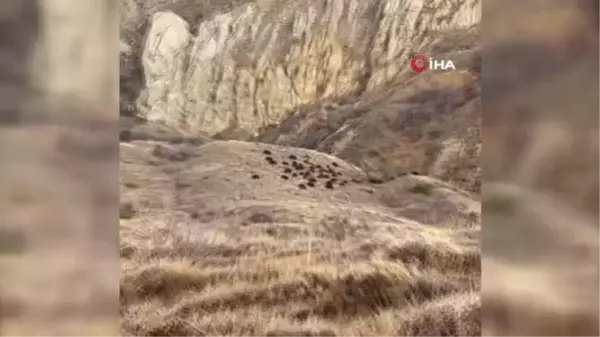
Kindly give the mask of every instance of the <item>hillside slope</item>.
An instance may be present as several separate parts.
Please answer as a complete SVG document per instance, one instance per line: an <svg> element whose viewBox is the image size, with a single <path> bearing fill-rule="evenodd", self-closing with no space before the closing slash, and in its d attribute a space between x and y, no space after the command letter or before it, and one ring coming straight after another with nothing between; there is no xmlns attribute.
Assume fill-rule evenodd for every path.
<svg viewBox="0 0 600 337"><path fill-rule="evenodd" d="M383 179L390 179L402 174L415 171L447 181L470 191L479 192L481 181L479 162L481 150L481 102L477 54L473 53L468 59L475 63L470 70L453 73L427 73L405 78L383 86L373 93L330 102L321 102L301 107L292 115L279 124L264 129L255 140L276 144L314 149L337 156L361 167L371 175Z"/></svg>
<svg viewBox="0 0 600 337"><path fill-rule="evenodd" d="M124 334L143 335L311 335L386 334L391 335L424 334L476 335L479 331L479 204L469 194L429 177L406 175L386 183L370 181L362 170L337 158L311 150L237 141L214 141L201 146L147 141L121 143L121 254L124 268L121 283Z"/></svg>
<svg viewBox="0 0 600 337"><path fill-rule="evenodd" d="M186 0L141 2L130 0L122 25L121 180L121 256L123 268L121 283L122 334L129 335L480 335L480 203L479 199L480 105L479 1L411 1L391 0L369 3L352 0L313 2L289 1L235 1L220 9L203 7ZM409 60L415 52L455 60L457 72L409 72Z"/></svg>
<svg viewBox="0 0 600 337"><path fill-rule="evenodd" d="M122 32L134 50L122 53L122 110L165 125L181 134L211 136L220 139L251 140L314 149L341 157L380 179L388 179L407 172L415 171L451 182L469 191L478 192L480 188L479 154L481 149L480 132L480 58L478 13L479 5L474 1L422 3L418 1L386 1L364 7L352 1L324 2L322 8L290 1L276 5L264 2L246 4L231 12L209 11L214 18L194 23L192 13L207 13L206 8L183 1L173 1L170 5L162 4L147 12L145 33L131 34L131 23L141 18L124 20ZM409 69L409 59L416 53L454 61L458 72L413 74ZM182 16L157 10L172 10Z"/></svg>

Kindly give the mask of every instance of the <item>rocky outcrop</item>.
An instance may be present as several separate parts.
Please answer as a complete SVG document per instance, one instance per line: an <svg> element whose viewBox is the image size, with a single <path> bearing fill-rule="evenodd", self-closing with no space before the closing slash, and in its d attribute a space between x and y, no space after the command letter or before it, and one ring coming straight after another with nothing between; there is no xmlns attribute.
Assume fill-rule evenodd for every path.
<svg viewBox="0 0 600 337"><path fill-rule="evenodd" d="M256 140L281 145L309 148L332 154L361 167L370 174L383 179L389 179L407 172L415 171L449 181L471 191L478 191L480 184L479 158L481 149L480 128L480 87L477 68L478 58L476 52L470 52L472 62L463 66L472 70L453 73L424 73L414 77L408 76L402 77L397 81L361 97L314 104L299 108L294 114L278 124L262 130Z"/></svg>
<svg viewBox="0 0 600 337"><path fill-rule="evenodd" d="M153 19L152 28L146 40L146 45L143 56L142 62L146 78L145 104L151 107L145 114L145 118L152 121L160 120L167 116L177 116L185 106L183 91L183 82L185 74L182 70L186 67L187 49L191 39L188 23L175 14L168 12L161 12L154 15ZM175 70L166 76L164 71L170 69Z"/></svg>
<svg viewBox="0 0 600 337"><path fill-rule="evenodd" d="M190 32L189 24L171 13L156 13L152 19L142 57L145 75L145 87L138 100L137 107L141 115L151 120L164 122L187 133L205 132L212 135L231 130L242 130L255 135L262 126L279 123L295 108L327 98L366 93L407 73L410 58L416 53L427 53L433 57L451 52L459 56L462 46L454 44L432 48L445 32L469 27L478 23L480 16L479 2L474 0L433 1L393 0L370 2L351 0L317 2L284 1L278 2L262 1L241 6L230 12L201 23L195 31Z"/></svg>

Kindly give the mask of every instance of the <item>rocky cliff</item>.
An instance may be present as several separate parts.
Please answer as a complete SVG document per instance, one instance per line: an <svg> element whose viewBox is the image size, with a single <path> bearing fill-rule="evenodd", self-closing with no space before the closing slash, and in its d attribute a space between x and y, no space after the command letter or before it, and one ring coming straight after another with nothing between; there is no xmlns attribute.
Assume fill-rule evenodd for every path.
<svg viewBox="0 0 600 337"><path fill-rule="evenodd" d="M440 46L439 39L447 40L446 33L471 27L479 22L480 14L479 4L476 0L438 1L390 0L374 2L360 2L355 0L306 2L298 1L261 1L244 5L200 23L188 22L172 12L157 12L151 16L141 57L144 76L144 89L136 100L139 114L150 120L163 122L189 133L203 132L214 135L225 130L238 130L245 134L256 135L261 127L280 122L299 106L349 94L358 95L371 91L406 74L411 57L416 53L425 53L433 57L451 52L457 55L464 49L471 47L469 42L464 46L453 44Z"/></svg>
<svg viewBox="0 0 600 337"><path fill-rule="evenodd" d="M122 34L130 46L124 45L122 55L122 106L147 120L160 123L189 136L210 136L220 139L242 139L315 149L336 155L357 165L381 179L389 179L406 172L416 171L454 182L467 189L477 191L479 187L479 79L480 75L479 30L480 6L477 1L418 1L392 0L368 3L348 0L315 2L283 1L238 2L236 7L230 10L211 12L212 16L200 20L196 14L207 10L182 0L145 11L146 23L127 29L133 19L124 20L122 30L139 34ZM453 59L457 72L415 74L409 67L411 57L418 52L439 59Z"/></svg>
<svg viewBox="0 0 600 337"><path fill-rule="evenodd" d="M204 5L220 1L157 0L146 2L130 0L123 10L121 165L121 303L123 332L135 335L479 335L479 258L480 206L478 188L480 66L478 46L478 1L284 1L230 2L231 7L208 8ZM457 71L414 73L409 67L411 57L418 52L436 58L452 58Z"/></svg>

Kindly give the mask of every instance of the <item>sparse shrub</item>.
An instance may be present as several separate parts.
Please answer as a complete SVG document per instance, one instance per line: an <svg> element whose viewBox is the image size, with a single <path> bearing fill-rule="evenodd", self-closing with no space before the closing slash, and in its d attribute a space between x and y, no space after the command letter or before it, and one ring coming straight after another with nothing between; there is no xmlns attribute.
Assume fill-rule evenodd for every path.
<svg viewBox="0 0 600 337"><path fill-rule="evenodd" d="M138 183L136 183L138 182L128 181L123 183L124 186L131 189L135 189L140 187Z"/></svg>
<svg viewBox="0 0 600 337"><path fill-rule="evenodd" d="M264 213L260 212L256 212L251 215L247 218L247 221L251 223L270 223L274 222L275 219L271 215Z"/></svg>

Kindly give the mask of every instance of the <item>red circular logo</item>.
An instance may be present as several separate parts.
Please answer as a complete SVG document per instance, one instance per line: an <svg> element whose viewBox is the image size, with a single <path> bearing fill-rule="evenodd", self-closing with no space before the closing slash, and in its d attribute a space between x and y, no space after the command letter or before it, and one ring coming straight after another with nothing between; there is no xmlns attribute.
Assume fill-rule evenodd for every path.
<svg viewBox="0 0 600 337"><path fill-rule="evenodd" d="M423 55L416 55L411 61L411 67L415 72L419 73L423 71L428 68L428 58Z"/></svg>

